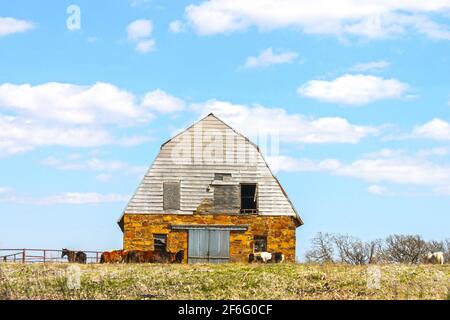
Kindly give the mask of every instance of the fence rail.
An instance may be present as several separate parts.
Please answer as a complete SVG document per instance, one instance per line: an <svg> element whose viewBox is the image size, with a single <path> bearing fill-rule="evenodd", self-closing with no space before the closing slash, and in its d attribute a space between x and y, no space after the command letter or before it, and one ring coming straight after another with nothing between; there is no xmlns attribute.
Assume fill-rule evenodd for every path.
<svg viewBox="0 0 450 320"><path fill-rule="evenodd" d="M61 258L62 250L46 249L33 249L21 248L19 249L0 249L0 263L6 263L10 262L15 263L67 263L68 261L67 257ZM87 256L87 263L99 263L102 252L96 251L74 250L75 251L83 251Z"/></svg>

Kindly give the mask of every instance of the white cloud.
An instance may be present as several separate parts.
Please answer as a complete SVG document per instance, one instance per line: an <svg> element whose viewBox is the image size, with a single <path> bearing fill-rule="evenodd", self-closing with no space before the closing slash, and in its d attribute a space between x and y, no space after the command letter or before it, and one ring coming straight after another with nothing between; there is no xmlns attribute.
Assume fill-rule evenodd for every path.
<svg viewBox="0 0 450 320"><path fill-rule="evenodd" d="M151 38L151 36L153 29L153 25L152 21L145 19L139 19L141 20L136 20L130 23L127 27L127 32L129 40L136 43L135 50L140 53L144 54L155 50L155 40Z"/></svg>
<svg viewBox="0 0 450 320"><path fill-rule="evenodd" d="M153 26L152 21L145 19L139 19L141 20L136 20L130 23L127 27L127 31L128 39L134 41L135 41L147 38L151 35L153 30Z"/></svg>
<svg viewBox="0 0 450 320"><path fill-rule="evenodd" d="M16 193L17 192L11 191L4 195L0 195L0 202L3 203L29 204L36 205L59 205L63 204L74 205L82 205L95 204L119 202L125 202L129 200L129 195L113 194L101 194L93 192L64 192L40 198Z"/></svg>
<svg viewBox="0 0 450 320"><path fill-rule="evenodd" d="M384 195L388 194L388 189L382 186L378 185L371 185L368 187L368 191L373 194L380 195Z"/></svg>
<svg viewBox="0 0 450 320"><path fill-rule="evenodd" d="M140 122L147 121L152 117L136 104L136 99L133 94L108 83L97 83L93 85L87 86L63 83L50 82L34 86L28 84L18 85L7 83L0 85L0 110L13 111L23 116L54 121L59 123L74 124L98 124L102 123L113 124L125 124L131 122Z"/></svg>
<svg viewBox="0 0 450 320"><path fill-rule="evenodd" d="M97 193L92 192L92 193L69 192L65 193L61 193L44 198L36 201L37 204L48 205L68 204L71 205L96 204L104 203L121 202L125 202L129 200L129 195L111 194L107 194L105 195Z"/></svg>
<svg viewBox="0 0 450 320"><path fill-rule="evenodd" d="M257 68L266 67L275 64L281 64L290 63L299 56L297 53L289 51L285 52L274 53L272 48L268 48L260 53L257 57L248 57L244 66L244 68Z"/></svg>
<svg viewBox="0 0 450 320"><path fill-rule="evenodd" d="M74 159L70 157L63 158L49 157L43 160L42 164L56 168L60 170L75 170L98 171L104 173L115 173L135 175L143 175L147 169L147 166L143 166L133 165L125 162L114 160L103 160L96 157L88 158L89 159L80 158Z"/></svg>
<svg viewBox="0 0 450 320"><path fill-rule="evenodd" d="M37 147L54 145L58 146L81 147L92 147L104 145L112 143L112 138L108 132L102 129L77 127L69 127L54 125L46 125L9 116L4 116L0 115L0 156L22 153L33 150Z"/></svg>
<svg viewBox="0 0 450 320"><path fill-rule="evenodd" d="M135 48L137 52L144 54L149 52L154 51L155 47L155 42L153 39L150 39L146 40L142 40L137 43L136 48Z"/></svg>
<svg viewBox="0 0 450 320"><path fill-rule="evenodd" d="M179 20L175 20L175 21L170 22L169 26L169 30L173 33L181 33L186 31L186 27L184 23L183 22Z"/></svg>
<svg viewBox="0 0 450 320"><path fill-rule="evenodd" d="M138 98L132 93L107 83L98 83L86 86L73 84L51 82L33 86L28 84L18 85L8 83L0 84L0 156L4 155L22 153L43 146L95 147L110 144L114 144L122 146L134 146L151 140L152 138L146 135L114 137L113 132L115 128L144 125L154 118L150 108L142 105L143 100Z"/></svg>
<svg viewBox="0 0 450 320"><path fill-rule="evenodd" d="M25 32L34 28L35 27L33 23L29 21L21 20L15 18L9 17L0 17L0 37L16 33L20 33Z"/></svg>
<svg viewBox="0 0 450 320"><path fill-rule="evenodd" d="M298 88L298 93L303 96L321 101L332 103L337 103L351 105L362 105L381 100L390 99L401 98L405 96L409 88L407 84L401 82L395 79L385 79L370 75L351 75L347 74L331 81L321 80L313 80L309 81Z"/></svg>
<svg viewBox="0 0 450 320"><path fill-rule="evenodd" d="M431 38L450 39L450 33L447 26L436 22L437 16L449 14L450 9L450 1L446 0L429 1L417 0L387 0L371 1L349 0L320 0L312 2L308 0L262 0L257 2L250 0L208 0L197 4L189 5L185 11L188 22L199 35L209 35L221 33L229 33L244 30L250 27L254 26L263 31L285 28L291 28L312 34L321 34L341 36L348 35L353 35L370 38L383 38L403 34L409 31L421 33Z"/></svg>
<svg viewBox="0 0 450 320"><path fill-rule="evenodd" d="M442 140L446 141L450 140L450 124L443 120L436 118L422 125L414 127L412 135L416 137L427 138L437 140Z"/></svg>
<svg viewBox="0 0 450 320"><path fill-rule="evenodd" d="M284 109L278 108L268 108L261 106L255 106L251 107L243 105L238 105L216 100L211 100L204 103L192 105L193 110L198 111L202 116L212 112L239 131L251 137L268 136L278 137L281 142L316 143L357 143L362 139L369 135L378 133L378 129L373 127L356 125L349 123L346 119L338 117L308 118L299 114L288 114Z"/></svg>
<svg viewBox="0 0 450 320"><path fill-rule="evenodd" d="M360 63L355 65L350 68L351 71L358 72L371 72L369 71L375 72L383 70L389 67L390 63L385 60L379 60L377 61L373 61L364 63Z"/></svg>
<svg viewBox="0 0 450 320"><path fill-rule="evenodd" d="M8 193L12 191L13 190L7 187L1 187L0 185L0 194L3 194Z"/></svg>
<svg viewBox="0 0 450 320"><path fill-rule="evenodd" d="M387 149L376 153L368 154L360 159L348 163L344 163L336 159L315 160L309 159L297 159L286 157L281 158L281 163L288 163L288 167L280 166L280 170L292 172L327 172L334 175L352 177L374 183L385 182L406 185L427 186L432 188L434 192L447 188L450 184L450 164L446 163L437 163L422 157L420 153L410 154L402 150L391 150Z"/></svg>
<svg viewBox="0 0 450 320"><path fill-rule="evenodd" d="M96 180L97 180L104 183L109 182L112 178L113 176L110 174L106 173L102 173L96 176Z"/></svg>
<svg viewBox="0 0 450 320"><path fill-rule="evenodd" d="M147 93L144 97L142 101L142 106L156 112L163 113L167 113L178 112L183 110L185 105L184 101L165 92L159 89Z"/></svg>

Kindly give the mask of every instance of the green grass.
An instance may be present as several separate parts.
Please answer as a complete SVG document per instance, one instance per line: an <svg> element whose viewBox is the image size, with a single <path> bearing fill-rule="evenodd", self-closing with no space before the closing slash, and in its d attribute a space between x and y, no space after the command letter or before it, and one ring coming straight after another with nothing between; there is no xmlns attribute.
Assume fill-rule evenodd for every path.
<svg viewBox="0 0 450 320"><path fill-rule="evenodd" d="M379 267L381 272L380 287L367 287L367 266L292 264L271 264L179 265L160 265L156 264L138 265L88 265L78 266L81 270L81 288L71 290L68 286L68 264L37 264L33 265L11 264L0 264L0 299L266 299L436 299L449 299L450 275L450 265L438 266L430 266L384 265Z"/></svg>

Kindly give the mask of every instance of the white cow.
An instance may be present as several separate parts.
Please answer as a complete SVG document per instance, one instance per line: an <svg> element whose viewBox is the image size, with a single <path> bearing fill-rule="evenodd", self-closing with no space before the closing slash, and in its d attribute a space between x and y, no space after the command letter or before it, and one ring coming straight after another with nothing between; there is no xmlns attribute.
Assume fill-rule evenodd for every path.
<svg viewBox="0 0 450 320"><path fill-rule="evenodd" d="M423 259L424 263L436 264L440 264L443 265L444 263L444 256L443 252L430 252L426 255L425 255Z"/></svg>

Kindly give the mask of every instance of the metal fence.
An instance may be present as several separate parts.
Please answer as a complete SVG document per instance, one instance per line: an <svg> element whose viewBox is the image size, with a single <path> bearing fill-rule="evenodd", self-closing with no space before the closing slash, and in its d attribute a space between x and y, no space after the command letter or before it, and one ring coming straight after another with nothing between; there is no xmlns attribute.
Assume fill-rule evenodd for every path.
<svg viewBox="0 0 450 320"><path fill-rule="evenodd" d="M21 249L0 249L0 263L63 263L67 263L68 261L67 257L61 258L62 250L44 249L29 249L23 248ZM87 263L99 263L102 252L94 251L73 250L76 251L83 251L87 256Z"/></svg>

